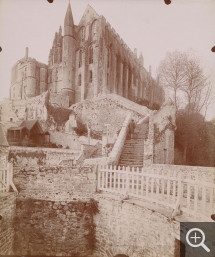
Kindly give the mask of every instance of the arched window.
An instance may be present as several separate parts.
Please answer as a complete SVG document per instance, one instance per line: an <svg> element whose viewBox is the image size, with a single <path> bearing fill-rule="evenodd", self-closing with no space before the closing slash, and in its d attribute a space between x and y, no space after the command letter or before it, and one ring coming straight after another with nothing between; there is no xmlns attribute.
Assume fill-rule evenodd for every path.
<svg viewBox="0 0 215 257"><path fill-rule="evenodd" d="M80 30L80 39L82 43L85 39L85 27L82 27Z"/></svg>
<svg viewBox="0 0 215 257"><path fill-rule="evenodd" d="M79 80L78 85L81 86L81 74L79 74Z"/></svg>
<svg viewBox="0 0 215 257"><path fill-rule="evenodd" d="M89 51L89 63L93 63L93 46L90 46Z"/></svg>
<svg viewBox="0 0 215 257"><path fill-rule="evenodd" d="M96 40L97 38L97 32L98 22L96 19L92 24L92 28L91 32L92 40Z"/></svg>
<svg viewBox="0 0 215 257"><path fill-rule="evenodd" d="M83 66L82 65L82 51L80 49L79 54L79 67Z"/></svg>
<svg viewBox="0 0 215 257"><path fill-rule="evenodd" d="M91 69L90 71L90 83L92 83L93 78L93 74Z"/></svg>

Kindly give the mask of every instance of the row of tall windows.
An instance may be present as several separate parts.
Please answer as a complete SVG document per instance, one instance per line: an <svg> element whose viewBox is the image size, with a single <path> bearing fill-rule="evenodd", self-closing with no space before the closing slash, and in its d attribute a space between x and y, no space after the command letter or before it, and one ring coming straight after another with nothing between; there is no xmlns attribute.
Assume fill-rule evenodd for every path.
<svg viewBox="0 0 215 257"><path fill-rule="evenodd" d="M98 22L99 21L95 20L92 25L91 30L91 36L92 40L96 40L97 38L97 34ZM83 28L82 26L79 32L80 41L83 42L85 39L86 33L86 29L83 25Z"/></svg>
<svg viewBox="0 0 215 257"><path fill-rule="evenodd" d="M89 83L92 83L93 79L93 73L91 69L89 72ZM79 76L78 85L81 86L82 82L82 76L80 73Z"/></svg>
<svg viewBox="0 0 215 257"><path fill-rule="evenodd" d="M89 51L89 64L93 63L93 46L90 46ZM79 54L79 68L82 67L82 52L80 49Z"/></svg>

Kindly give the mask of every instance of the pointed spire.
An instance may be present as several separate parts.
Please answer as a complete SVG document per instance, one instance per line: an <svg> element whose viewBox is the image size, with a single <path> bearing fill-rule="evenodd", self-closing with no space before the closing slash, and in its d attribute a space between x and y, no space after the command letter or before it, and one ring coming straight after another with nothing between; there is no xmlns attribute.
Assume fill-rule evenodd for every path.
<svg viewBox="0 0 215 257"><path fill-rule="evenodd" d="M59 32L60 37L62 34L62 29L60 25Z"/></svg>
<svg viewBox="0 0 215 257"><path fill-rule="evenodd" d="M141 51L139 58L139 62L142 67L143 67L144 63L144 61L143 56Z"/></svg>
<svg viewBox="0 0 215 257"><path fill-rule="evenodd" d="M72 12L70 2L70 0L68 5L66 14L64 22L64 27L69 26L74 26L74 24Z"/></svg>

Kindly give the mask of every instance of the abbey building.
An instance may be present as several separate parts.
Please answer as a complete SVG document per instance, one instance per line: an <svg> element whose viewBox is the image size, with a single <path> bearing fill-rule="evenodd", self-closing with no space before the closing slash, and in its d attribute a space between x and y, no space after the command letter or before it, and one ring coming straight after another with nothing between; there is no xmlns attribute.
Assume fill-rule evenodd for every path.
<svg viewBox="0 0 215 257"><path fill-rule="evenodd" d="M102 95L109 94L117 94L132 101L145 105L152 109L160 107L164 99L164 94L163 90L151 76L151 67L148 72L144 67L144 60L142 54L138 57L136 49L132 52L120 37L105 19L102 15L98 15L91 6L88 5L78 25L74 24L72 12L70 3L69 2L64 22L64 28L55 33L53 44L48 57L48 65L39 62L32 58L28 58L28 51L27 47L25 57L20 60L13 66L10 91L10 99L15 100L28 99L40 95L48 90L49 91L67 99L68 107L75 103Z"/></svg>

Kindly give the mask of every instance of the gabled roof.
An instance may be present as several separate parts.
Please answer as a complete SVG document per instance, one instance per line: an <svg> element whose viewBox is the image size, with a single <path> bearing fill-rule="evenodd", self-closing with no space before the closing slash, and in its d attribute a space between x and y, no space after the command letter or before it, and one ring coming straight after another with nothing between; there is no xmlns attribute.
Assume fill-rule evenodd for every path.
<svg viewBox="0 0 215 257"><path fill-rule="evenodd" d="M4 131L2 127L2 124L0 124L0 146L7 146L8 148L9 145L5 135Z"/></svg>
<svg viewBox="0 0 215 257"><path fill-rule="evenodd" d="M39 121L36 120L25 120L27 121L23 121L20 126L21 127L25 127L29 130L31 130L34 125Z"/></svg>
<svg viewBox="0 0 215 257"><path fill-rule="evenodd" d="M98 19L99 17L99 16L93 8L88 4L84 13L79 23L79 26L83 24L81 23L84 23L84 21L89 22L91 20Z"/></svg>

